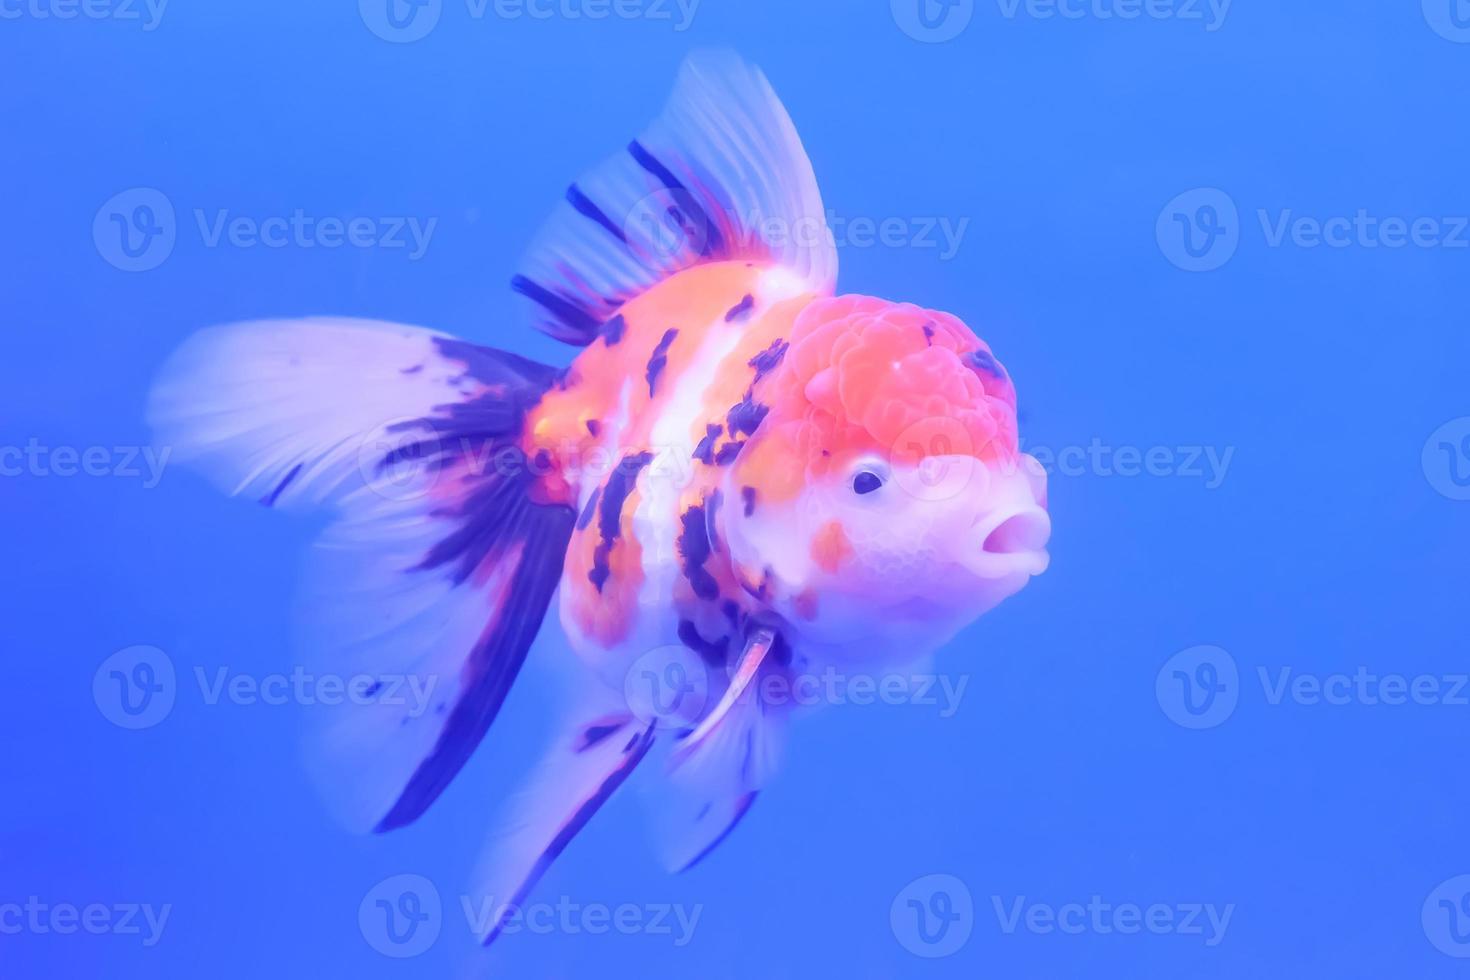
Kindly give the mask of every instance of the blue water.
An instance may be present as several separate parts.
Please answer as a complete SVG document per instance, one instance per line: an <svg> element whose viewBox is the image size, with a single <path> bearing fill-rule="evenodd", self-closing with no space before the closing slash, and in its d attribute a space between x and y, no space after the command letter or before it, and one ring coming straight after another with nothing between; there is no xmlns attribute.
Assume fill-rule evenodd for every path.
<svg viewBox="0 0 1470 980"><path fill-rule="evenodd" d="M1463 1L1233 4L1068 2L1071 18L1007 0L939 6L708 0L693 9L623 0L624 16L521 15L444 0L438 22L391 27L381 6L272 0L77 9L57 0L4 0L0 25L3 349L0 359L5 697L0 825L0 977L508 976L513 977L1446 977L1463 975L1470 942L1464 738L1470 475L1470 186L1466 182L1470 10ZM351 837L329 819L298 764L297 710L226 697L211 703L196 677L263 679L296 663L289 640L299 556L321 525L224 498L183 467L148 468L143 407L151 376L168 352L199 326L259 316L334 313L421 323L553 362L570 352L522 327L505 281L565 183L627 141L658 109L686 50L729 44L765 67L804 136L830 209L847 221L897 219L885 244L853 230L841 252L841 287L955 311L987 338L1019 383L1026 445L1052 457L1053 568L945 649L934 669L966 690L954 711L917 703L831 708L798 726L783 774L724 846L692 873L669 878L654 863L636 793L623 793L568 850L533 897L570 909L552 925L476 949L458 900L498 806L548 731L549 675L534 665L474 761L421 823L386 837ZM221 215L260 220L305 216L436 221L426 247L325 247L310 235L275 248L207 236ZM175 668L171 711L124 728L103 661L141 644ZM403 873L427 878L443 909L433 921L403 919L387 934L381 883ZM144 187L174 211L172 248L139 245L167 217ZM922 229L966 223L957 250ZM110 215L139 219L128 255ZM538 662L563 647L553 625L531 656ZM621 904L634 927L604 925Z"/></svg>

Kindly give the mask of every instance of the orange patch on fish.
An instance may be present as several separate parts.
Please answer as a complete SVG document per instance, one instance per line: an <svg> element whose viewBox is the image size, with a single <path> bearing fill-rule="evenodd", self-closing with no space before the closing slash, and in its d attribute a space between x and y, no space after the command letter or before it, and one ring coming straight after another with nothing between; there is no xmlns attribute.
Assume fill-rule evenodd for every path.
<svg viewBox="0 0 1470 980"><path fill-rule="evenodd" d="M811 542L811 555L817 565L829 573L835 573L854 553L851 543L841 523L835 519L823 525Z"/></svg>

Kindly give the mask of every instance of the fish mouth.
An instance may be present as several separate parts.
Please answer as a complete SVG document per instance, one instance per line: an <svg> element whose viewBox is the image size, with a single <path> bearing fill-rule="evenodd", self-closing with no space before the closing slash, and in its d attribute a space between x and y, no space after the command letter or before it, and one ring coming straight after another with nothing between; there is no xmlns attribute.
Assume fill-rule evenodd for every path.
<svg viewBox="0 0 1470 980"><path fill-rule="evenodd" d="M976 524L973 540L978 540L980 546L966 555L965 566L984 579L999 579L1021 574L1029 577L1041 574L1049 566L1049 555L1046 548L1051 532L1051 522L1048 513L1040 507L1033 505L987 515Z"/></svg>

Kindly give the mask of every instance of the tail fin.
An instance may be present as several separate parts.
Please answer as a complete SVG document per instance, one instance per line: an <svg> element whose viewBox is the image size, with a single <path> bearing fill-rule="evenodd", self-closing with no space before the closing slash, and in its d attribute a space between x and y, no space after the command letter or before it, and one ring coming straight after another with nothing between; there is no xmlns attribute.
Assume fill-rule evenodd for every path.
<svg viewBox="0 0 1470 980"><path fill-rule="evenodd" d="M462 767L495 717L530 647L558 581L575 514L534 491L535 475L516 455L523 418L560 374L555 369L419 328L367 321L312 319L253 323L206 330L194 337L170 360L153 392L149 412L158 439L229 492L282 508L329 507L338 515L315 548L304 612L307 639L324 672L348 679L346 704L316 707L322 725L310 759L348 822L382 831L407 824L422 814Z"/></svg>
<svg viewBox="0 0 1470 980"><path fill-rule="evenodd" d="M536 240L512 286L533 303L536 327L561 341L588 345L622 304L672 274L700 263L743 258L784 265L819 293L835 289L838 260L812 167L788 114L760 70L731 53L705 51L690 56L681 67L675 89L661 116L622 152L572 185Z"/></svg>
<svg viewBox="0 0 1470 980"><path fill-rule="evenodd" d="M502 828L478 868L474 891L484 904L484 919L479 925L480 938L488 946L499 934L509 917L515 914L546 870L629 775L652 747L656 733L652 725L631 715L625 704L606 704L601 711L585 707L571 716L577 720L544 756L530 784L514 799Z"/></svg>

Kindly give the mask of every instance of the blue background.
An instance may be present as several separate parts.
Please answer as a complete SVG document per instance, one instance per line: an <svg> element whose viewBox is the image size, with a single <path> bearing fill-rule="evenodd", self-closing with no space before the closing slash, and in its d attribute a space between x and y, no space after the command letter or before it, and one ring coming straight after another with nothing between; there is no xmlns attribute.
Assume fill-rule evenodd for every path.
<svg viewBox="0 0 1470 980"><path fill-rule="evenodd" d="M514 976L1450 977L1470 970L1420 908L1439 883L1470 870L1463 706L1270 703L1256 672L1451 674L1464 672L1468 503L1441 492L1470 458L1420 463L1431 432L1470 413L1467 249L1272 246L1256 215L1419 217L1470 216L1464 103L1470 48L1435 31L1417 2L1236 3L1215 31L1199 20L1035 17L979 2L965 31L943 44L912 38L887 4L704 0L686 32L667 19L473 18L454 0L422 41L393 44L371 33L351 2L172 3L151 32L135 20L38 17L35 3L0 24L0 167L4 190L0 445L131 447L147 442L143 404L155 368L195 328L248 317L335 313L423 323L561 364L571 352L521 327L505 283L522 250L569 180L624 143L658 110L687 49L729 44L765 68L803 134L830 208L844 216L970 219L957 256L919 247L845 247L840 287L955 311L987 338L1018 381L1027 445L1233 448L1225 480L1087 471L1052 477L1053 569L944 650L937 668L970 684L953 718L919 705L832 708L798 726L783 774L721 850L689 875L667 878L652 859L635 794L623 794L562 857L536 895L549 901L702 905L690 944L655 935L511 935L486 952L473 947L456 902L500 800L546 732L547 674L535 667L472 764L426 819L389 837L350 837L328 819L297 764L297 724L288 708L203 703L193 669L263 675L292 665L287 636L299 556L319 526L223 498L180 467L161 480L28 473L0 479L5 686L0 824L0 901L172 904L162 941L146 949L137 936L0 935L3 977ZM438 218L428 253L413 262L403 250L205 247L193 209L236 214ZM1196 935L1004 932L991 902L1085 903L1095 894L1107 902L1235 904L1223 942ZM358 927L358 902L382 879L404 872L428 876L447 902L441 937L424 955L397 961L375 951ZM92 675L111 653L138 643L165 650L180 673L176 707L157 727L131 732L109 722L92 698ZM158 188L178 210L177 247L155 270L125 273L104 260L91 225L115 193ZM1189 273L1157 225L1166 203L1195 188L1219 188L1239 207L1238 252L1217 271ZM1205 730L1187 729L1155 681L1169 657L1200 644L1219 644L1240 670L1234 714ZM934 960L889 908L910 881L936 872L957 877L973 896L972 932L954 955ZM532 659L563 646L553 626Z"/></svg>

